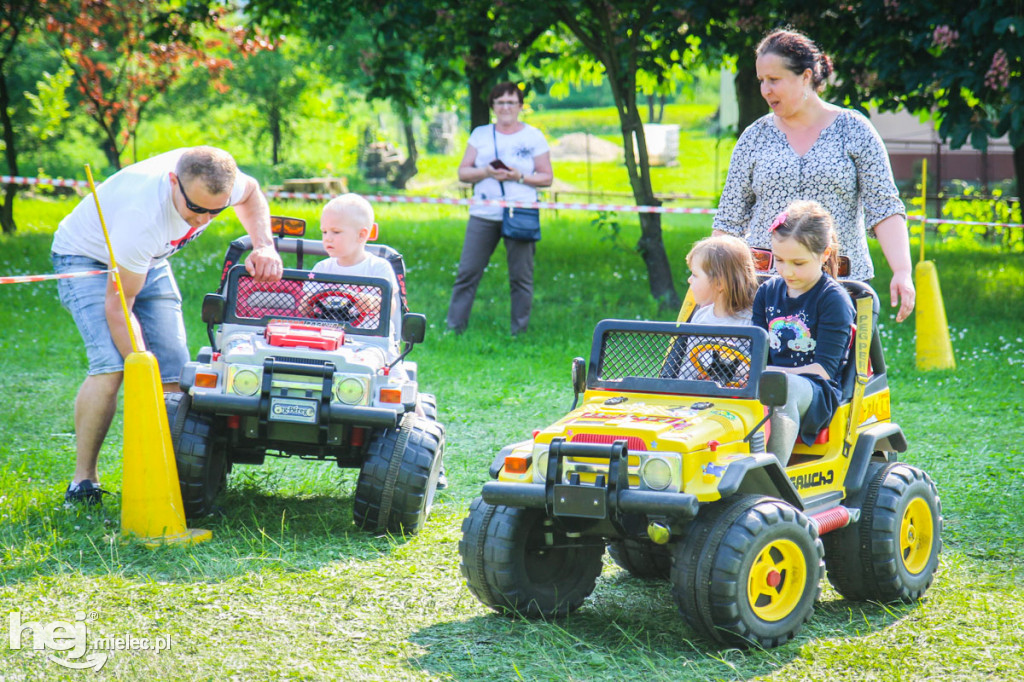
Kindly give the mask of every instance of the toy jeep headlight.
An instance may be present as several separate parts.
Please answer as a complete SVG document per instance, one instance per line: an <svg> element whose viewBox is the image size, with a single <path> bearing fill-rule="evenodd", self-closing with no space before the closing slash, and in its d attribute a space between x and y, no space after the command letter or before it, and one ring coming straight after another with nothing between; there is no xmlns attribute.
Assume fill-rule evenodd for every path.
<svg viewBox="0 0 1024 682"><path fill-rule="evenodd" d="M228 371L228 390L242 396L252 396L260 391L262 380L262 368L253 366L241 365L230 365Z"/></svg>
<svg viewBox="0 0 1024 682"><path fill-rule="evenodd" d="M533 477L535 482L543 482L546 478L548 465L549 447L547 444L535 444L533 450L533 462L534 460Z"/></svg>
<svg viewBox="0 0 1024 682"><path fill-rule="evenodd" d="M351 377L340 377L335 379L333 391L335 399L345 404L352 405L364 403L368 393L366 383L362 380Z"/></svg>
<svg viewBox="0 0 1024 682"><path fill-rule="evenodd" d="M650 457L645 460L641 467L641 477L646 486L653 490L663 490L669 486L672 482L673 476L672 467L666 460L659 457Z"/></svg>

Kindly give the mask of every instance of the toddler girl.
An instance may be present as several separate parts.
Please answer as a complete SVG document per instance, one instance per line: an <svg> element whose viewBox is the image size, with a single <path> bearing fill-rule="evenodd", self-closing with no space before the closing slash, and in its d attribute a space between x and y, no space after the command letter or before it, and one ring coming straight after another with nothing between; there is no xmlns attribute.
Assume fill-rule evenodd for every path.
<svg viewBox="0 0 1024 682"><path fill-rule="evenodd" d="M724 235L705 238L695 243L685 259L692 273L688 280L695 301L699 307L689 322L696 324L744 325L751 324L751 308L757 288L757 281L749 247L743 240L731 236Z"/></svg>
<svg viewBox="0 0 1024 682"><path fill-rule="evenodd" d="M750 250L745 242L735 237L723 235L705 238L695 243L686 258L691 274L688 280L693 301L699 306L688 322L693 324L718 325L751 325L751 305L758 286ZM749 362L740 361L744 354L742 350L733 353L731 348L714 347L703 350L696 349L688 356L686 338L680 338L673 343L661 372L661 377L710 379L722 385L731 385L749 373Z"/></svg>
<svg viewBox="0 0 1024 682"><path fill-rule="evenodd" d="M853 305L846 291L834 278L837 266L838 248L831 215L819 204L812 201L799 201L790 204L775 220L770 229L774 264L778 275L761 285L754 298L752 322L769 333L769 369L787 373L788 399L784 407L776 409L772 418L768 448L786 467L798 436L807 444L813 443L819 430L828 424L841 400L840 376L846 363L854 315Z"/></svg>

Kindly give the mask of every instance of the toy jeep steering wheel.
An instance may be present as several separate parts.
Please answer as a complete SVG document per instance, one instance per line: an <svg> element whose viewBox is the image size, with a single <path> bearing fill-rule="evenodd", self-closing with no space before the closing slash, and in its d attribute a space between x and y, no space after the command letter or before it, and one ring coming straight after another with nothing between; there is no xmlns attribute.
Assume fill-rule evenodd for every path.
<svg viewBox="0 0 1024 682"><path fill-rule="evenodd" d="M356 327L360 326L368 316L368 312L360 309L356 296L350 293L335 290L319 292L311 298L310 302L314 318L344 322Z"/></svg>
<svg viewBox="0 0 1024 682"><path fill-rule="evenodd" d="M700 374L700 379L717 381L728 387L741 387L741 379L749 375L751 362L750 357L736 348L728 345L717 343L704 343L695 346L689 350L688 356L690 361Z"/></svg>

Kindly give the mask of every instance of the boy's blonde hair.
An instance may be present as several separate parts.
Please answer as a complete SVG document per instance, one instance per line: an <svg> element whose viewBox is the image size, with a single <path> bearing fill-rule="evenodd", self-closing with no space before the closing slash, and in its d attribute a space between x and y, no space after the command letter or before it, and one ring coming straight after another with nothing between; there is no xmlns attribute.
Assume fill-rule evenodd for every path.
<svg viewBox="0 0 1024 682"><path fill-rule="evenodd" d="M706 273L714 285L722 287L726 295L724 302L727 310L723 311L727 316L752 308L755 293L758 286L752 257L748 245L742 240L732 236L720 235L705 238L695 243L686 257L686 262L691 269L696 265Z"/></svg>
<svg viewBox="0 0 1024 682"><path fill-rule="evenodd" d="M374 212L371 204L363 196L353 193L347 193L331 199L323 208L322 215L329 213L346 217L354 224L361 228L371 229L375 221Z"/></svg>
<svg viewBox="0 0 1024 682"><path fill-rule="evenodd" d="M773 239L794 239L812 253L820 257L827 249L831 248L830 255L824 265L824 270L834 278L838 276L838 265L839 247L832 216L822 205L815 201L802 200L793 202L787 206L786 210L777 217L770 230Z"/></svg>

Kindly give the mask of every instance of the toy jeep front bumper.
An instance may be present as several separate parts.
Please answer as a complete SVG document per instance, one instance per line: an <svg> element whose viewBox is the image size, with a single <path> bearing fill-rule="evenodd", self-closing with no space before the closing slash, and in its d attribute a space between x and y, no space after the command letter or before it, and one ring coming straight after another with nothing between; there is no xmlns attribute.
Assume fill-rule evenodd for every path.
<svg viewBox="0 0 1024 682"><path fill-rule="evenodd" d="M271 423L324 428L332 424L348 424L376 428L395 428L405 411L415 407L397 403L394 409L359 405L345 405L332 401L332 384L335 368L331 362L303 363L283 361L268 358L264 363L260 392L250 396L222 392L219 388L206 389L194 386L191 378L195 373L196 363L188 363L182 376L182 388L190 392L192 409L201 412L257 418L262 426ZM320 379L320 390L300 392L300 395L292 396L271 389L275 373Z"/></svg>
<svg viewBox="0 0 1024 682"><path fill-rule="evenodd" d="M618 526L623 514L637 514L683 521L695 517L700 506L696 496L680 492L666 492L629 488L628 451L625 442L617 442L610 445L578 443L567 443L562 439L554 439L550 445L544 483L489 481L483 485L482 499L489 504L515 507L544 509L548 516L598 520L609 520ZM608 459L608 475L599 474L593 484L581 482L578 475L574 474L566 481L563 475L565 457Z"/></svg>

